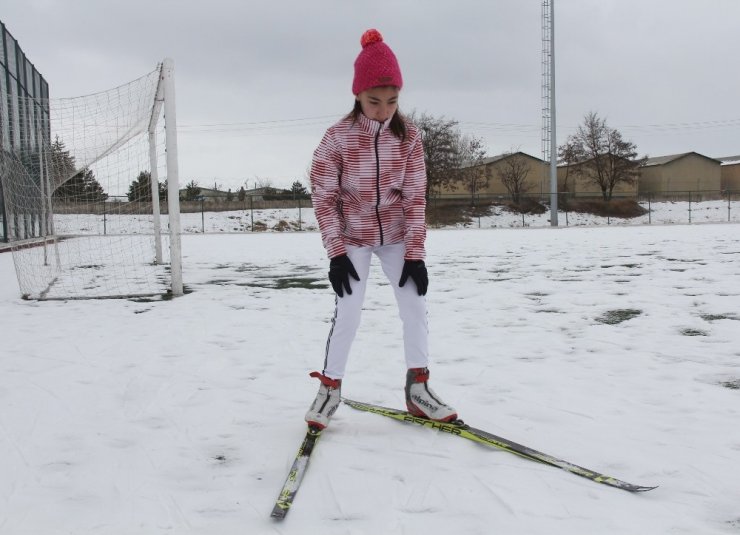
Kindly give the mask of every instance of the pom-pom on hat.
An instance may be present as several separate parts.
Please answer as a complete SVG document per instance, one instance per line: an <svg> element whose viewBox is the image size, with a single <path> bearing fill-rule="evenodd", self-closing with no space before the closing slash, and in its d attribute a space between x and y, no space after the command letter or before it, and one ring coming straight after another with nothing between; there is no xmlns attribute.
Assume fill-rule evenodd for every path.
<svg viewBox="0 0 740 535"><path fill-rule="evenodd" d="M356 95L370 88L382 86L395 86L400 89L403 84L402 76L398 62L393 52L383 41L382 35L375 29L368 29L361 37L362 50L355 61L354 66L353 94Z"/></svg>

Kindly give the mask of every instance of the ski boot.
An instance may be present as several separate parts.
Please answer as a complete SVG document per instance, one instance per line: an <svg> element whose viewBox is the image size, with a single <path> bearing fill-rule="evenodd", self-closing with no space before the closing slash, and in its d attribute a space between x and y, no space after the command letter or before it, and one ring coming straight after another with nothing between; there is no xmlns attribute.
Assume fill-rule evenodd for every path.
<svg viewBox="0 0 740 535"><path fill-rule="evenodd" d="M338 407L341 401L341 379L332 379L318 372L312 372L309 376L317 378L321 381L317 395L305 417L305 419L309 426L313 426L323 430L328 426L330 419Z"/></svg>
<svg viewBox="0 0 740 535"><path fill-rule="evenodd" d="M412 415L436 421L445 422L450 422L457 419L457 414L454 408L449 406L440 400L439 396L428 386L429 372L428 368L413 368L408 370L407 374L405 390L406 401L408 412Z"/></svg>

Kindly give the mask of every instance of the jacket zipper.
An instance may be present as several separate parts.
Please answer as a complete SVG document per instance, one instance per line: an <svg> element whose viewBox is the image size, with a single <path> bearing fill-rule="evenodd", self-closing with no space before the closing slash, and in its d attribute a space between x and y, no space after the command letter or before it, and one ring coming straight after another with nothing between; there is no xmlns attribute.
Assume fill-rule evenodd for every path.
<svg viewBox="0 0 740 535"><path fill-rule="evenodd" d="M382 126L382 122L378 128L375 138L375 142L376 168L376 190L377 200L375 209L378 226L380 234L380 245L384 245L383 230L379 211L380 201L380 164L378 146L379 137L381 132Z"/></svg>

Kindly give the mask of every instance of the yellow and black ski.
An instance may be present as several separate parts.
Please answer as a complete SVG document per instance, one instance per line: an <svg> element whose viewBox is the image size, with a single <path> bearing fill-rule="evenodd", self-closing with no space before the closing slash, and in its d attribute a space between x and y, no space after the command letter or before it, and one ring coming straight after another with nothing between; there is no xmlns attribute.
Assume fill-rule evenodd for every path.
<svg viewBox="0 0 740 535"><path fill-rule="evenodd" d="M321 434L321 429L313 426L309 426L305 437L300 447L281 491L272 510L271 517L280 520L284 519L288 512L293 502L302 480L305 474L311 454L317 441Z"/></svg>
<svg viewBox="0 0 740 535"><path fill-rule="evenodd" d="M381 415L404 422L412 423L437 430L441 432L459 436L475 442L509 452L524 458L559 468L571 473L605 485L631 492L642 492L652 490L656 486L644 486L632 484L576 465L514 442L504 438L470 426L459 420L449 423L439 422L415 416L405 411L384 407L343 398L343 402L352 408Z"/></svg>

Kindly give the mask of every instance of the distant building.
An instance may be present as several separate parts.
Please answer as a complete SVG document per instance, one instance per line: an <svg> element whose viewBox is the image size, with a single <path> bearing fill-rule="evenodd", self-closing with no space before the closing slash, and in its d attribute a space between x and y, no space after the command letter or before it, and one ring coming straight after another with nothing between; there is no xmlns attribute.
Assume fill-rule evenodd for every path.
<svg viewBox="0 0 740 535"><path fill-rule="evenodd" d="M225 199L229 194L229 192L210 188L200 188L200 192L199 195L205 198L210 199L214 199L221 198ZM232 197L236 197L235 193L231 192ZM181 196L184 194L185 190L181 190Z"/></svg>
<svg viewBox="0 0 740 535"><path fill-rule="evenodd" d="M226 200L230 194L233 200L237 200L241 190L224 191L209 188L199 187L199 192L198 196L199 200L209 201L213 201L217 202ZM244 194L247 198L251 197L253 201L261 201L266 196L275 196L277 192L283 192L270 187L254 188L256 189L245 190ZM185 200L187 188L182 188L179 193L181 200Z"/></svg>
<svg viewBox="0 0 740 535"><path fill-rule="evenodd" d="M721 188L721 167L719 161L695 152L686 153L649 158L641 170L641 177L639 181L639 194L674 192L712 192L717 194Z"/></svg>
<svg viewBox="0 0 740 535"><path fill-rule="evenodd" d="M506 169L508 161L513 158L519 159L523 164L526 171L524 182L527 194L540 194L544 192L549 192L549 164L538 158L523 152L519 151L511 153L505 153L483 159L480 164L473 167L479 170L486 183L475 192L482 195L500 195L505 196L509 194L499 177L500 172ZM447 194L472 194L467 184L458 181L451 189L440 193Z"/></svg>
<svg viewBox="0 0 740 535"><path fill-rule="evenodd" d="M570 193L573 197L602 197L603 194L598 184L595 180L595 172L589 164L592 160L585 161L571 164L562 164L558 166L557 171L558 191ZM616 184L612 192L613 198L626 197L636 197L638 192L638 185L640 178L637 178L634 183L630 184L621 181Z"/></svg>
<svg viewBox="0 0 740 535"><path fill-rule="evenodd" d="M740 197L740 155L728 157L717 158L721 163L721 190L733 193L735 197Z"/></svg>
<svg viewBox="0 0 740 535"><path fill-rule="evenodd" d="M47 82L25 55L16 40L6 28L4 23L0 20L0 149L6 156L38 154L41 146L48 146L50 142L49 103L49 88ZM8 241L8 222L6 217L1 182L0 184L0 216L2 220L0 231L0 240ZM38 181L40 177L31 177Z"/></svg>

